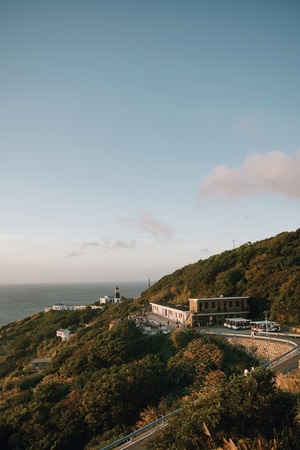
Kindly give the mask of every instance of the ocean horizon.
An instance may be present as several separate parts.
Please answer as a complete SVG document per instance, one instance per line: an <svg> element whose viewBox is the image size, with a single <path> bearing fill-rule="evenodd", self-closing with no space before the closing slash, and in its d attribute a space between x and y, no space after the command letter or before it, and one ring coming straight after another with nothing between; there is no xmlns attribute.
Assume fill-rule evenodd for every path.
<svg viewBox="0 0 300 450"><path fill-rule="evenodd" d="M69 305L92 304L106 295L113 295L116 286L118 286L120 295L127 298L138 298L148 287L148 282L134 281L132 282L126 282L114 283L110 282L96 283L43 283L21 284L4 284L0 285L0 327L32 315L38 312L43 311L46 306L51 306L56 303L64 303Z"/></svg>

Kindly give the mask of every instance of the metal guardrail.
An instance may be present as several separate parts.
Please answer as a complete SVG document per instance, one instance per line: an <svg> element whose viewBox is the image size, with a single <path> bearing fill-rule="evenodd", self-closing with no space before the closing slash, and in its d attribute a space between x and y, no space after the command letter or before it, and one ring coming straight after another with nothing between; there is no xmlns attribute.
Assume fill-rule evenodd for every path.
<svg viewBox="0 0 300 450"><path fill-rule="evenodd" d="M291 345L291 349L279 356L273 359L262 364L260 367L264 368L269 367L274 367L276 362L281 362L292 357L292 353L300 353L300 349L298 345L294 342L289 340L285 340L281 337L282 338L276 338L273 334L272 336L268 335L258 335L256 334L253 340L267 340L268 342L275 341L279 343ZM212 331L205 331L204 333L212 334L216 334L220 336L224 335L226 336L242 338L250 338L249 334L221 332L223 333L215 333ZM288 333L287 337L298 338L299 336L295 336Z"/></svg>
<svg viewBox="0 0 300 450"><path fill-rule="evenodd" d="M294 347L289 350L281 355L270 361L268 361L260 366L263 368L267 367L271 367L271 368L276 366L276 363L278 363L286 360L293 356L292 353L295 353L295 357L297 353L300 353L300 349L298 345L294 343ZM286 343L291 343L291 341L286 341Z"/></svg>
<svg viewBox="0 0 300 450"><path fill-rule="evenodd" d="M156 426L166 420L173 415L181 411L182 409L180 408L166 415L147 425L146 425L138 430L127 435L112 443L107 445L107 446L101 448L100 450L109 450L129 441L129 442L135 437Z"/></svg>

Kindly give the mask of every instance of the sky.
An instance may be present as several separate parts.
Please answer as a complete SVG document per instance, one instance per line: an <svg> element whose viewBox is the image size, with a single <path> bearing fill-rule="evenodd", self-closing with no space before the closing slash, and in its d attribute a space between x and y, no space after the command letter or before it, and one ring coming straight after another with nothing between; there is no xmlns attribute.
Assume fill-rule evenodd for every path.
<svg viewBox="0 0 300 450"><path fill-rule="evenodd" d="M300 0L159 0L25 0L1 0L0 8L0 283L114 282L151 280L156 281L182 267L249 242L256 242L286 231L295 231L300 226Z"/></svg>

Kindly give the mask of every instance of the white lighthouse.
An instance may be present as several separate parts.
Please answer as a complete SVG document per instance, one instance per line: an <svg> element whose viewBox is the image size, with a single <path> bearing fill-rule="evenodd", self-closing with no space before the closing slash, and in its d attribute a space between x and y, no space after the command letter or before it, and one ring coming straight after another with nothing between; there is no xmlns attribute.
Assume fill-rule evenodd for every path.
<svg viewBox="0 0 300 450"><path fill-rule="evenodd" d="M117 285L114 292L114 303L119 303L120 301L120 295L119 288Z"/></svg>

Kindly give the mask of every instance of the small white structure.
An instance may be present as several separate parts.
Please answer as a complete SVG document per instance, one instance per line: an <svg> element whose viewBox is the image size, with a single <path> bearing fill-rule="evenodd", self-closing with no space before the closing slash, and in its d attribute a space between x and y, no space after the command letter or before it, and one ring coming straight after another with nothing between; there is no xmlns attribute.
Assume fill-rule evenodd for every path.
<svg viewBox="0 0 300 450"><path fill-rule="evenodd" d="M105 295L105 296L100 298L99 301L100 304L117 303L119 303L121 300L119 289L119 288L117 285L114 292L114 295L112 296Z"/></svg>
<svg viewBox="0 0 300 450"><path fill-rule="evenodd" d="M45 369L50 362L51 362L51 358L37 358L31 361L31 368L30 372L36 372Z"/></svg>
<svg viewBox="0 0 300 450"><path fill-rule="evenodd" d="M107 304L113 302L113 297L110 297L106 295L104 297L100 297L99 301L101 305L102 304Z"/></svg>
<svg viewBox="0 0 300 450"><path fill-rule="evenodd" d="M65 304L59 303L52 305L52 310L60 310L58 311L67 310L71 310L72 308L72 307Z"/></svg>
<svg viewBox="0 0 300 450"><path fill-rule="evenodd" d="M70 339L71 335L71 331L67 329L60 329L56 331L56 336L61 337L62 339L62 341L66 341Z"/></svg>
<svg viewBox="0 0 300 450"><path fill-rule="evenodd" d="M87 305L67 305L62 303L59 303L55 304L51 307L44 307L44 311L47 312L52 311L50 310L59 311L66 311L79 310L83 310L87 308Z"/></svg>

